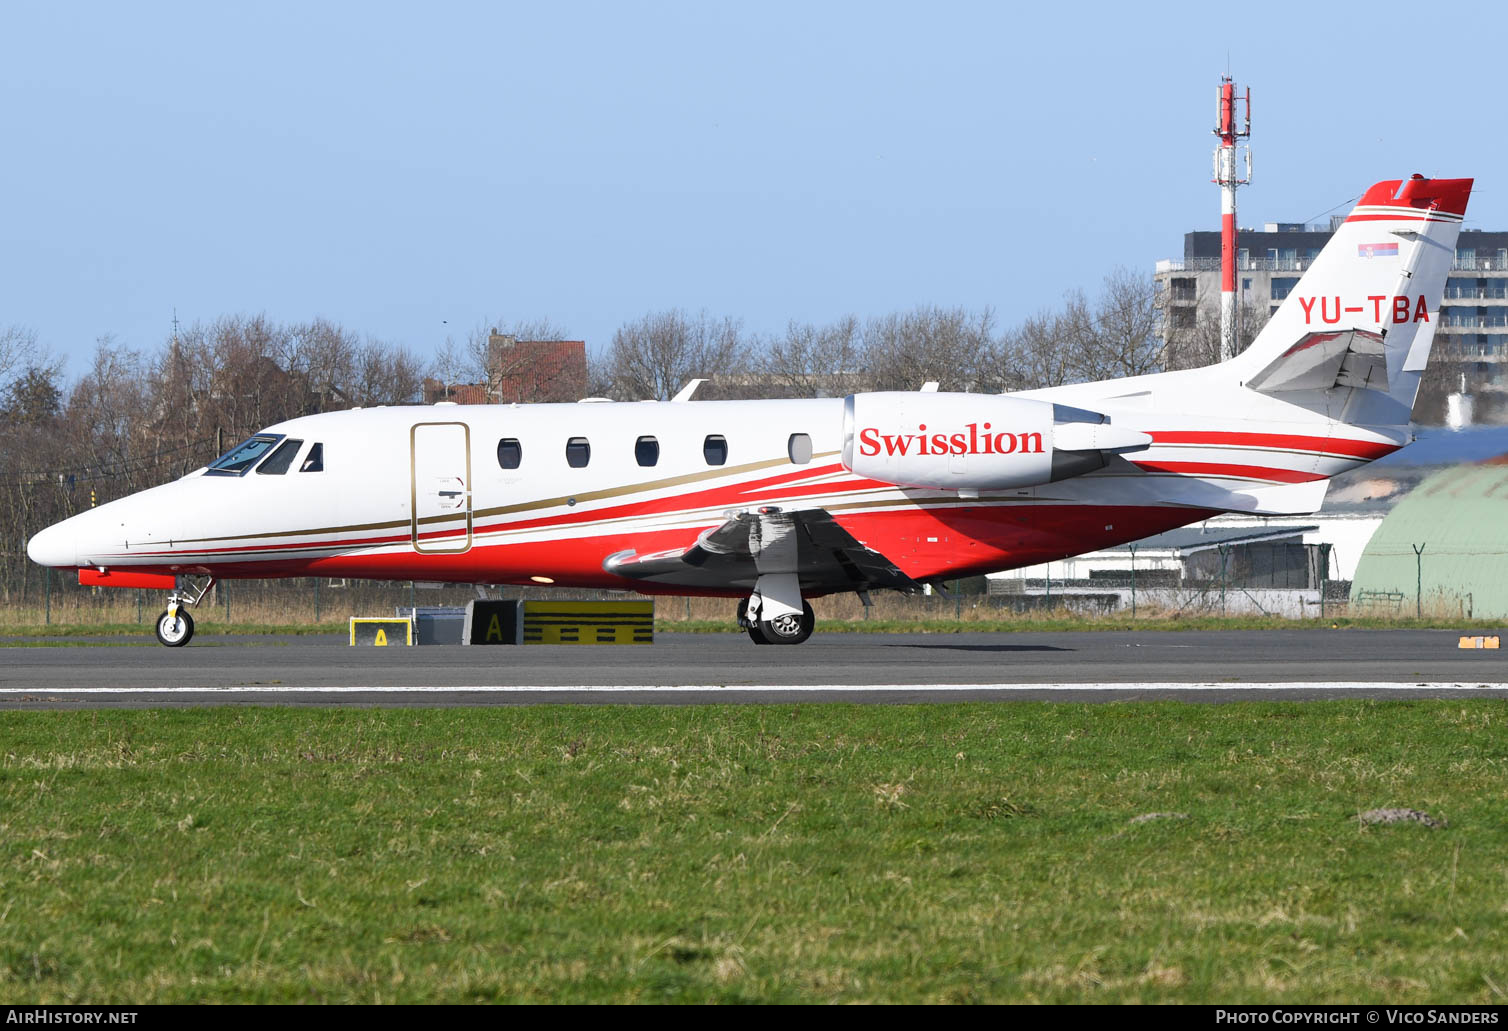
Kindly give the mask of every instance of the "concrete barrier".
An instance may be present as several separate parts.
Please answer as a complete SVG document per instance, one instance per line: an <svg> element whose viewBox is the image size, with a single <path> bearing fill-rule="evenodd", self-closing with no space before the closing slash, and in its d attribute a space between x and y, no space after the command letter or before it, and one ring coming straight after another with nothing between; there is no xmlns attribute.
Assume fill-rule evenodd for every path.
<svg viewBox="0 0 1508 1031"><path fill-rule="evenodd" d="M413 623L407 618L378 618L350 617L350 646L411 646L413 642Z"/></svg>
<svg viewBox="0 0 1508 1031"><path fill-rule="evenodd" d="M522 638L524 644L653 644L653 601L523 601Z"/></svg>
<svg viewBox="0 0 1508 1031"><path fill-rule="evenodd" d="M468 645L517 645L523 643L523 630L518 601L488 600L475 600L468 603L465 610L461 643Z"/></svg>

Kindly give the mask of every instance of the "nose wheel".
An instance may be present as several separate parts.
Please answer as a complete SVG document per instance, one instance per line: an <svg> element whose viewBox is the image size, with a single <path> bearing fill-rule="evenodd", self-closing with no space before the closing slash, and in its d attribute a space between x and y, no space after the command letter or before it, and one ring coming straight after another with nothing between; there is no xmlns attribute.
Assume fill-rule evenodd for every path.
<svg viewBox="0 0 1508 1031"><path fill-rule="evenodd" d="M163 645L169 647L181 647L187 644L193 636L195 628L194 621L187 611L187 607L198 603L214 584L214 577L204 577L201 584L194 582L199 578L179 577L178 586L169 596L167 609L159 615L154 628L156 638Z"/></svg>
<svg viewBox="0 0 1508 1031"><path fill-rule="evenodd" d="M155 634L160 643L168 647L183 647L192 638L194 631L194 621L186 611L175 611L171 608L161 613L156 623Z"/></svg>

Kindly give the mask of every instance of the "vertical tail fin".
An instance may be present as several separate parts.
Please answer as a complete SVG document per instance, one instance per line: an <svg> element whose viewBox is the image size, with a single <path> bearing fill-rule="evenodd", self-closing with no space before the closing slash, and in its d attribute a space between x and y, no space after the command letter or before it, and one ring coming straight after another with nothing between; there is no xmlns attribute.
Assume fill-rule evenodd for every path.
<svg viewBox="0 0 1508 1031"><path fill-rule="evenodd" d="M1439 321L1439 310L1473 179L1427 179L1417 175L1407 180L1384 181L1371 186L1247 351L1226 365L1247 386L1360 424L1406 425ZM1347 388L1343 414L1336 411L1336 388Z"/></svg>

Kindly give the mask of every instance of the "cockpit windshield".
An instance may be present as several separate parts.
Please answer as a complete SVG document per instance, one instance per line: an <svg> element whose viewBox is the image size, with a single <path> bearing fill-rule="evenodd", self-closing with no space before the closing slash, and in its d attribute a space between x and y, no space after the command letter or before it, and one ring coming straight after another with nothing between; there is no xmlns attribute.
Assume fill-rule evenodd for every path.
<svg viewBox="0 0 1508 1031"><path fill-rule="evenodd" d="M207 468L205 475L214 476L243 476L282 439L282 435L258 434L241 443L219 458Z"/></svg>
<svg viewBox="0 0 1508 1031"><path fill-rule="evenodd" d="M282 475L286 473L303 444L303 440L290 438L285 440L274 449L270 456L257 467L257 475Z"/></svg>

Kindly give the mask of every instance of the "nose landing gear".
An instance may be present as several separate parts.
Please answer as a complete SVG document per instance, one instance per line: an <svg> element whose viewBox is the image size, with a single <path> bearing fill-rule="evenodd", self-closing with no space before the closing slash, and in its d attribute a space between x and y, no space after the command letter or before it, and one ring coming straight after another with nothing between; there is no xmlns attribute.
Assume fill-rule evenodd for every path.
<svg viewBox="0 0 1508 1031"><path fill-rule="evenodd" d="M215 583L213 576L204 578L203 583L196 585L193 578L184 577L169 597L167 609L159 615L155 625L155 634L160 643L168 647L181 647L187 644L194 634L195 626L193 619L184 608L198 603Z"/></svg>
<svg viewBox="0 0 1508 1031"><path fill-rule="evenodd" d="M155 634L160 643L168 647L180 647L187 644L194 632L194 621L187 611L179 610L175 602L170 604L170 608L159 615L155 628Z"/></svg>

